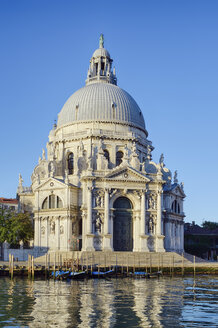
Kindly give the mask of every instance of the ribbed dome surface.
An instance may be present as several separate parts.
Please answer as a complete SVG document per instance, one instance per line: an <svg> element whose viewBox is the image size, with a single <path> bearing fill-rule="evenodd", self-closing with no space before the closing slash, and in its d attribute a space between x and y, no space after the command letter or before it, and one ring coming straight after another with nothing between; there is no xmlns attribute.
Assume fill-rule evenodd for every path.
<svg viewBox="0 0 218 328"><path fill-rule="evenodd" d="M117 121L137 126L145 129L144 119L140 109L134 99L125 91L115 85L107 83L93 83L82 88L75 92L66 102L58 116L58 128L60 126L78 121L106 121L113 122Z"/></svg>
<svg viewBox="0 0 218 328"><path fill-rule="evenodd" d="M110 57L110 55L108 51L104 48L100 48L96 50L95 51L92 56L93 57Z"/></svg>

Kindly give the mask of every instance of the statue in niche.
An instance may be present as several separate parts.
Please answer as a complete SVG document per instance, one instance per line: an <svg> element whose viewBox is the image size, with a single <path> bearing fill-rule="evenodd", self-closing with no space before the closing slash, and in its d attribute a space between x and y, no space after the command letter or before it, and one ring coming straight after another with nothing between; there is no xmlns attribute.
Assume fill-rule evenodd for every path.
<svg viewBox="0 0 218 328"><path fill-rule="evenodd" d="M41 235L44 235L45 233L45 227L43 225L41 228Z"/></svg>
<svg viewBox="0 0 218 328"><path fill-rule="evenodd" d="M101 233L102 221L101 217L98 213L96 216L95 223L95 230L97 233Z"/></svg>
<svg viewBox="0 0 218 328"><path fill-rule="evenodd" d="M152 193L149 199L149 208L152 209L156 209L156 196L153 194Z"/></svg>
<svg viewBox="0 0 218 328"><path fill-rule="evenodd" d="M63 234L64 232L64 228L62 224L60 227L60 234Z"/></svg>
<svg viewBox="0 0 218 328"><path fill-rule="evenodd" d="M53 220L50 225L50 229L51 233L55 233L55 223Z"/></svg>
<svg viewBox="0 0 218 328"><path fill-rule="evenodd" d="M97 207L101 207L102 205L102 199L100 195L97 195L96 200L96 205Z"/></svg>
<svg viewBox="0 0 218 328"><path fill-rule="evenodd" d="M72 223L72 234L75 235L76 231L76 224L74 223Z"/></svg>
<svg viewBox="0 0 218 328"><path fill-rule="evenodd" d="M148 224L148 230L149 234L153 234L154 232L154 224L152 218L150 218Z"/></svg>

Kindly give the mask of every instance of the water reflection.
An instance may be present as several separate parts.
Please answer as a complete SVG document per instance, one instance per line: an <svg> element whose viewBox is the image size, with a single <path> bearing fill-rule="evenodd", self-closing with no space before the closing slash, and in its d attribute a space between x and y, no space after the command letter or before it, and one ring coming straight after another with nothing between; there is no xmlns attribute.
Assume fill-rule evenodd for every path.
<svg viewBox="0 0 218 328"><path fill-rule="evenodd" d="M1 290L0 299L0 326L5 327L9 326L24 327L108 327L210 327L216 327L216 314L218 310L218 280L210 277L200 277L196 279L190 278L162 278L158 280L136 280L128 278L124 279L97 280L74 281L68 282L35 280L35 281L16 279L12 281L8 279L0 278L0 285Z"/></svg>

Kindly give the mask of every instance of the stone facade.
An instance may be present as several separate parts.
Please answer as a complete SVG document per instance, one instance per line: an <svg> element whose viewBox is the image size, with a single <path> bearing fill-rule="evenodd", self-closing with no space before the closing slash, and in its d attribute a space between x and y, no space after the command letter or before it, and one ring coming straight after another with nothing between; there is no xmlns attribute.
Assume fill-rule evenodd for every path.
<svg viewBox="0 0 218 328"><path fill-rule="evenodd" d="M47 158L44 150L33 172L31 188L24 188L21 176L18 188L19 208L34 213L35 234L34 241L34 247L39 249L61 250L65 251L80 249L84 251L96 250L119 251L183 251L183 228L184 224L183 201L185 196L182 185L178 184L177 173L172 184L171 173L165 166L162 154L159 163L152 162L151 153L154 148L149 140L141 110L131 96L117 86L116 70L112 70L112 60L109 53L104 47L101 37L100 46L94 53L91 59L85 87L74 93L65 104L58 117L58 121L50 132L47 147Z"/></svg>

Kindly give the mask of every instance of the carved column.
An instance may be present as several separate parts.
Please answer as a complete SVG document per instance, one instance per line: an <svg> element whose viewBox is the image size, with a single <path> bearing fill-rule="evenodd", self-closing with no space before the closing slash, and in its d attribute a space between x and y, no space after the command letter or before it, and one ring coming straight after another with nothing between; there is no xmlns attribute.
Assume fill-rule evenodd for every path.
<svg viewBox="0 0 218 328"><path fill-rule="evenodd" d="M86 229L86 214L83 209L82 218L82 251L85 251L86 249L86 237L85 237L87 232Z"/></svg>
<svg viewBox="0 0 218 328"><path fill-rule="evenodd" d="M164 246L164 237L162 234L161 228L162 226L162 213L161 198L162 190L158 190L157 195L157 215L156 232L156 251L159 252L163 252L165 251Z"/></svg>
<svg viewBox="0 0 218 328"><path fill-rule="evenodd" d="M56 227L57 227L55 231L56 235L56 247L58 251L60 248L60 217L59 217L57 218L56 219Z"/></svg>
<svg viewBox="0 0 218 328"><path fill-rule="evenodd" d="M107 188L105 188L105 209L104 224L104 234L108 234L109 232L109 189Z"/></svg>
<svg viewBox="0 0 218 328"><path fill-rule="evenodd" d="M38 222L38 229L39 233L38 244L39 248L41 248L41 217L39 217Z"/></svg>
<svg viewBox="0 0 218 328"><path fill-rule="evenodd" d="M39 231L38 229L39 225L38 221L38 217L35 217L34 220L34 247L39 247Z"/></svg>
<svg viewBox="0 0 218 328"><path fill-rule="evenodd" d="M110 250L111 252L112 248L111 243L111 239L112 235L110 233L111 227L110 216L109 218L110 214L109 199L109 189L107 188L105 188L105 207L104 224L104 242L103 246L104 250Z"/></svg>
<svg viewBox="0 0 218 328"><path fill-rule="evenodd" d="M157 218L156 233L157 235L161 235L161 191L158 191L157 196Z"/></svg>
<svg viewBox="0 0 218 328"><path fill-rule="evenodd" d="M140 250L144 252L148 252L149 250L147 244L148 235L146 235L146 205L145 190L142 190L141 199L141 207L140 224L140 231L141 241Z"/></svg>
<svg viewBox="0 0 218 328"><path fill-rule="evenodd" d="M49 248L49 239L48 241L49 235L49 219L50 218L46 217L45 222L45 233L46 247Z"/></svg>
<svg viewBox="0 0 218 328"><path fill-rule="evenodd" d="M141 202L141 233L142 235L146 234L146 218L145 203L145 191L142 191Z"/></svg>
<svg viewBox="0 0 218 328"><path fill-rule="evenodd" d="M92 233L92 188L93 190L92 186L88 186L87 189L87 221L86 232L87 230L86 239L86 250L88 251L92 251L94 250L93 243L93 239L94 235Z"/></svg>
<svg viewBox="0 0 218 328"><path fill-rule="evenodd" d="M87 234L92 234L92 187L88 187L87 190Z"/></svg>

